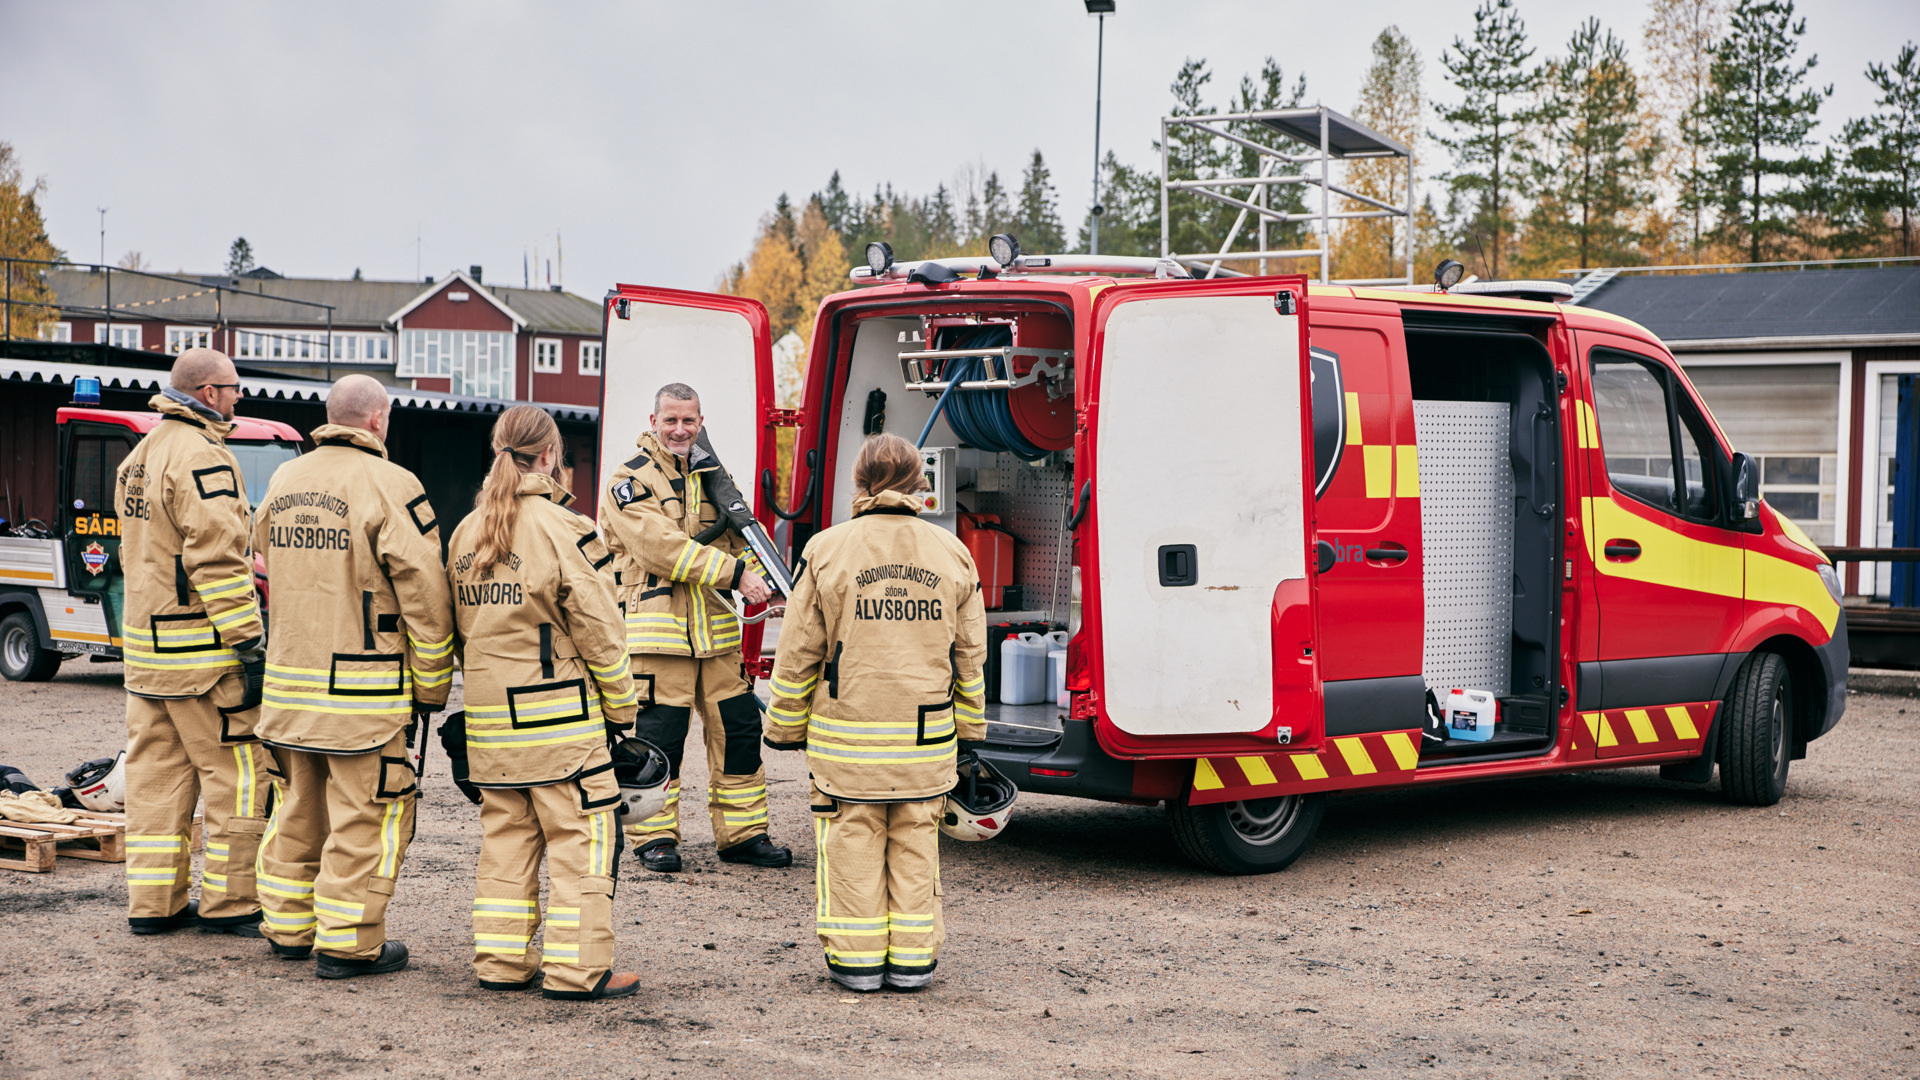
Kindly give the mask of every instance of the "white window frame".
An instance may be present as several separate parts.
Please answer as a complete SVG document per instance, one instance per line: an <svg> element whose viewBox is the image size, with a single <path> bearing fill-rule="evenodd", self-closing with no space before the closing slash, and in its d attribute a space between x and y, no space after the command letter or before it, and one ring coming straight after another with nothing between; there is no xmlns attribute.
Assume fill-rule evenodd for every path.
<svg viewBox="0 0 1920 1080"><path fill-rule="evenodd" d="M402 329L395 376L415 379L447 378L452 393L498 400L516 400L516 382L515 333L505 332L423 329Z"/></svg>
<svg viewBox="0 0 1920 1080"><path fill-rule="evenodd" d="M334 332L332 350L334 362L369 365L388 365L392 363L392 335L374 332L348 332Z"/></svg>
<svg viewBox="0 0 1920 1080"><path fill-rule="evenodd" d="M72 323L67 321L60 321L42 327L42 340L63 343L72 343Z"/></svg>
<svg viewBox="0 0 1920 1080"><path fill-rule="evenodd" d="M169 355L179 355L189 348L212 348L214 330L209 327L168 325L165 329L165 352Z"/></svg>
<svg viewBox="0 0 1920 1080"><path fill-rule="evenodd" d="M599 377L602 373L603 344L598 341L581 341L577 347L577 369L579 374L583 376Z"/></svg>
<svg viewBox="0 0 1920 1080"><path fill-rule="evenodd" d="M552 338L535 338L532 347L532 370L538 374L560 374L563 369L562 359L564 351L563 340ZM543 357L542 353L550 350L550 357Z"/></svg>
<svg viewBox="0 0 1920 1080"><path fill-rule="evenodd" d="M114 343L116 347L144 350L144 338L143 323L136 321L116 321L110 324L104 321L95 322L94 338L96 344L108 343L110 329L113 336L126 340L130 336L133 344Z"/></svg>

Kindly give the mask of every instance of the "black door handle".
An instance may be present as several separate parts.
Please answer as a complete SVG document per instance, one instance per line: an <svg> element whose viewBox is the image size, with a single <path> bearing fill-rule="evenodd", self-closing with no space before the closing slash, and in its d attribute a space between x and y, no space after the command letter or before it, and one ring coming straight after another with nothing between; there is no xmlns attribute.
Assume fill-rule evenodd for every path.
<svg viewBox="0 0 1920 1080"><path fill-rule="evenodd" d="M1191 586L1197 584L1197 549L1195 545L1163 545L1158 550L1159 580L1162 587L1174 587Z"/></svg>
<svg viewBox="0 0 1920 1080"><path fill-rule="evenodd" d="M1383 548L1366 548L1364 555L1369 560L1400 562L1408 558L1409 552L1403 548Z"/></svg>
<svg viewBox="0 0 1920 1080"><path fill-rule="evenodd" d="M1642 552L1641 546L1633 540L1615 539L1607 542L1603 547L1604 554L1607 558L1623 561L1630 561L1640 556Z"/></svg>
<svg viewBox="0 0 1920 1080"><path fill-rule="evenodd" d="M1323 574L1332 570L1336 563L1336 553L1332 545L1325 540L1316 542L1316 552L1317 572Z"/></svg>

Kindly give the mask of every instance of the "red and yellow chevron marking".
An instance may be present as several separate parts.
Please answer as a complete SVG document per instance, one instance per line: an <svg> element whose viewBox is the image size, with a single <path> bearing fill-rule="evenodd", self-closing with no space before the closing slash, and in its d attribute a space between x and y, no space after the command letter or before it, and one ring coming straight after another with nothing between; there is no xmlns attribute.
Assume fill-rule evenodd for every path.
<svg viewBox="0 0 1920 1080"><path fill-rule="evenodd" d="M1412 730L1329 738L1319 752L1197 759L1190 803L1207 804L1290 794L1390 784L1409 780L1418 763L1421 732Z"/></svg>
<svg viewBox="0 0 1920 1080"><path fill-rule="evenodd" d="M1686 750L1698 752L1704 745L1718 701L1677 705L1580 713L1582 726L1576 727L1569 751L1602 758L1624 757L1671 753Z"/></svg>
<svg viewBox="0 0 1920 1080"><path fill-rule="evenodd" d="M1345 395L1346 423L1346 443L1340 466L1323 497L1377 499L1418 497L1418 452L1415 444L1393 444L1390 433L1392 400L1389 394L1348 391ZM1410 420L1404 425L1409 436L1412 430Z"/></svg>

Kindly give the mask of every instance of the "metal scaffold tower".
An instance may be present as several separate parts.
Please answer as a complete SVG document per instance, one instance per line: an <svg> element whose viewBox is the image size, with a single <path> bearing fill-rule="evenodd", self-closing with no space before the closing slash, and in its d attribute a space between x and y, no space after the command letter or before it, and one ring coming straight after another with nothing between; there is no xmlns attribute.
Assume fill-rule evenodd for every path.
<svg viewBox="0 0 1920 1080"><path fill-rule="evenodd" d="M1406 276L1381 279L1342 279L1342 284L1413 284L1413 212L1412 159L1409 147L1331 109L1321 106L1240 113L1162 118L1161 255L1198 270L1206 263L1206 277L1221 273L1222 260L1258 260L1260 274L1268 273L1267 260L1318 257L1320 282L1329 282L1330 223L1358 219L1403 219ZM1170 134L1180 125L1256 154L1256 176L1174 180L1170 174ZM1168 214L1170 194L1178 190L1238 208L1240 212L1216 252L1171 252ZM1404 164L1407 201L1402 208L1336 184L1332 171L1333 161L1396 157ZM1268 226L1311 221L1318 231L1319 247L1275 250L1268 249ZM1277 185L1307 185L1319 188L1318 208L1298 214L1270 208L1271 193ZM1233 251L1250 214L1256 219L1256 249L1249 251ZM1250 126L1284 137L1281 145L1270 145L1230 130L1235 125L1245 130ZM1363 208L1336 210L1331 203L1334 195L1362 204ZM1229 193L1237 189L1248 189L1246 199Z"/></svg>

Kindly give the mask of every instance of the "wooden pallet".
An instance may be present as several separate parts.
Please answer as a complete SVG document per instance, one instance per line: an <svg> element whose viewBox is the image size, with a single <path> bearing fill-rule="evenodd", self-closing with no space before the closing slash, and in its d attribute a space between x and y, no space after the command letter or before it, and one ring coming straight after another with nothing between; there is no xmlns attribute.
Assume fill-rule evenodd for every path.
<svg viewBox="0 0 1920 1080"><path fill-rule="evenodd" d="M25 823L0 820L0 868L32 872L52 872L55 868L56 856L107 862L125 862L126 814L82 811L73 823ZM191 850L198 851L202 845L202 818L196 814L191 831ZM16 845L21 849L19 858L8 857Z"/></svg>

